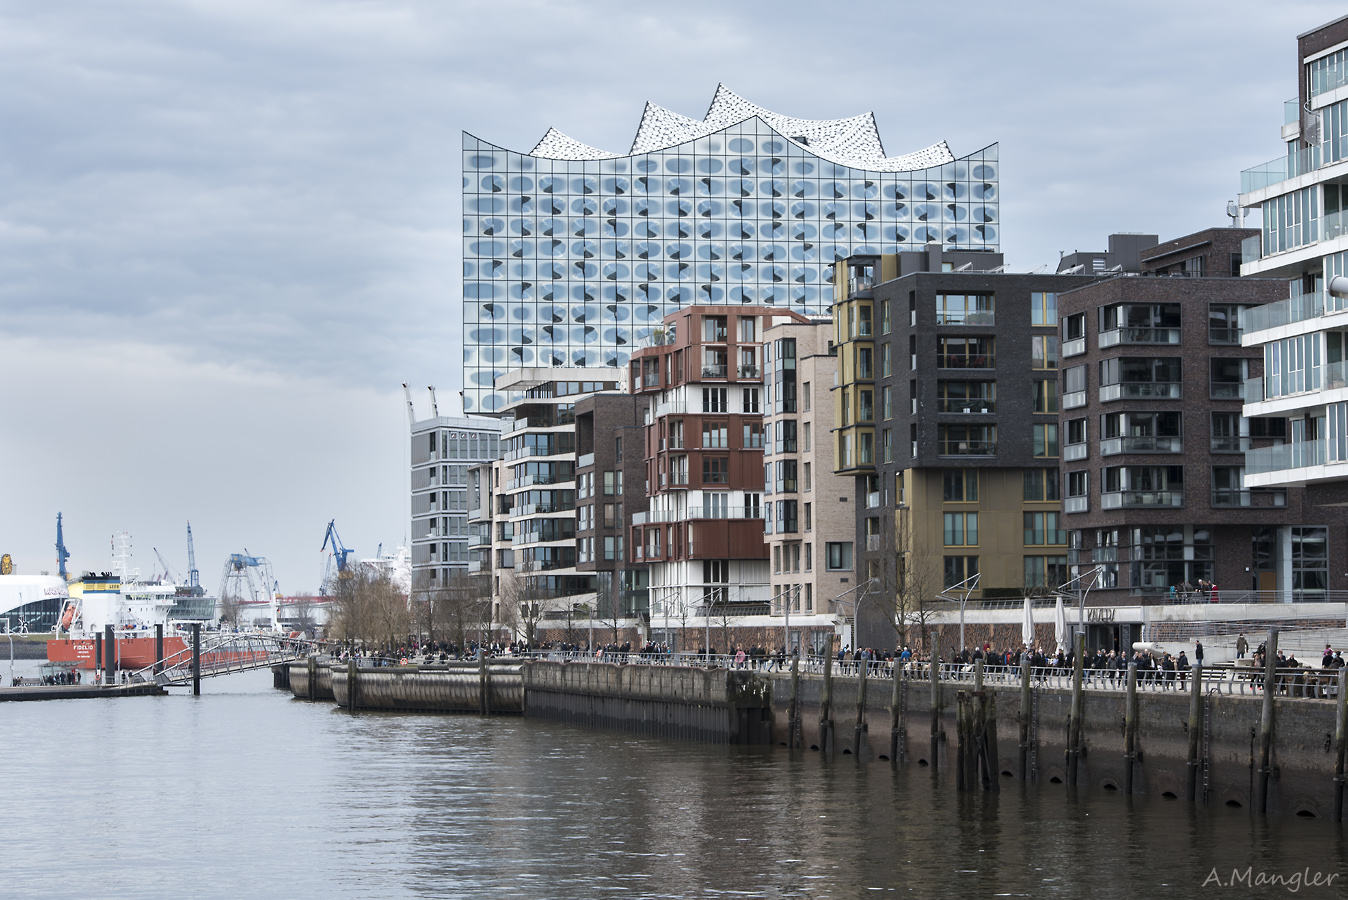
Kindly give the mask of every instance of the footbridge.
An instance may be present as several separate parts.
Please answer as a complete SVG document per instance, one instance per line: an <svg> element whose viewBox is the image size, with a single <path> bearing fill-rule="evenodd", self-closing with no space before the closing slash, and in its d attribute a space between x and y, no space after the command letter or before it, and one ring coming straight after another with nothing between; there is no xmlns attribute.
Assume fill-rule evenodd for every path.
<svg viewBox="0 0 1348 900"><path fill-rule="evenodd" d="M218 633L199 641L194 638L191 646L165 658L160 662L131 673L130 681L152 681L162 686L183 686L196 683L199 679L270 667L303 660L324 650L323 643L313 640L259 632Z"/></svg>

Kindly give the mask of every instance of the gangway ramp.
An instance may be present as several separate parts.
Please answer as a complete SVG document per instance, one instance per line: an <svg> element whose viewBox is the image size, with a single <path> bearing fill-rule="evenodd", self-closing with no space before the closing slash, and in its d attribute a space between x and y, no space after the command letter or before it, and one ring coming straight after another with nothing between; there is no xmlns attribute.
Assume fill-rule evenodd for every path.
<svg viewBox="0 0 1348 900"><path fill-rule="evenodd" d="M199 653L199 677L205 678L258 669L305 659L322 651L322 645L318 641L261 632L219 633L202 640ZM131 680L152 681L162 686L190 685L193 681L193 651L190 647L165 658L162 662L131 673Z"/></svg>

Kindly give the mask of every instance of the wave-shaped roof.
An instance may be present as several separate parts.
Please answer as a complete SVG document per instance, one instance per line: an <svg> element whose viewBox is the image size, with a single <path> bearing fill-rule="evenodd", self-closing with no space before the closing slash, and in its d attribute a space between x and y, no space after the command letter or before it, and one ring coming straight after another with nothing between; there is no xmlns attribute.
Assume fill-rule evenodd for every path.
<svg viewBox="0 0 1348 900"><path fill-rule="evenodd" d="M551 127L529 154L538 157L567 160L599 160L658 151L701 138L756 116L787 139L832 162L870 171L901 172L927 168L954 161L954 156L944 141L913 153L886 158L873 113L839 119L813 120L784 116L765 109L737 95L723 84L719 84L706 115L699 121L648 102L630 150L625 154L609 152L581 143Z"/></svg>

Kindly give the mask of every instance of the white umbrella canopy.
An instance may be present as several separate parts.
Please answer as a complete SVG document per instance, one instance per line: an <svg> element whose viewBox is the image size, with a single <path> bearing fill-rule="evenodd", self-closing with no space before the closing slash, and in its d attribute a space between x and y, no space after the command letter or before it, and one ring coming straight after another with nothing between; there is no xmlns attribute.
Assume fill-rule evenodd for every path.
<svg viewBox="0 0 1348 900"><path fill-rule="evenodd" d="M1033 604L1031 598L1027 597L1024 601L1024 617L1022 627L1022 641L1025 647L1029 648L1033 647L1035 640L1035 632L1033 614Z"/></svg>
<svg viewBox="0 0 1348 900"><path fill-rule="evenodd" d="M1056 599L1055 610L1055 638L1058 652L1065 652L1066 648L1067 632L1065 613L1062 598L1060 597Z"/></svg>

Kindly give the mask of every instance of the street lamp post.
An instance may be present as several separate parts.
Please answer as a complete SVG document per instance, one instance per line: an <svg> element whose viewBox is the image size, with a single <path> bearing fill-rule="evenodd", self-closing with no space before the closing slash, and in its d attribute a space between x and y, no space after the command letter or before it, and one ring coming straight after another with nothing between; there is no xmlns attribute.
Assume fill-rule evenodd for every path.
<svg viewBox="0 0 1348 900"><path fill-rule="evenodd" d="M938 595L938 599L959 603L960 614L959 625L960 646L959 650L962 651L967 648L965 641L965 613L968 600L973 591L977 589L981 573L976 574L948 588ZM949 595L963 590L962 596L957 597Z"/></svg>
<svg viewBox="0 0 1348 900"><path fill-rule="evenodd" d="M852 608L852 616L853 622L852 633L845 636L854 639L856 613L862 598L877 587L880 579L874 577L834 597L832 602L837 603L844 597L857 591L862 592L853 599Z"/></svg>
<svg viewBox="0 0 1348 900"><path fill-rule="evenodd" d="M1079 616L1078 629L1081 634L1085 635L1085 618L1084 609L1086 597L1091 588L1099 586L1099 581L1104 571L1104 565L1098 565L1086 572L1079 574L1065 583L1057 587L1054 593L1070 597L1069 590L1076 595ZM1090 581L1083 586L1082 579L1089 577ZM1077 587L1073 588L1074 583Z"/></svg>

